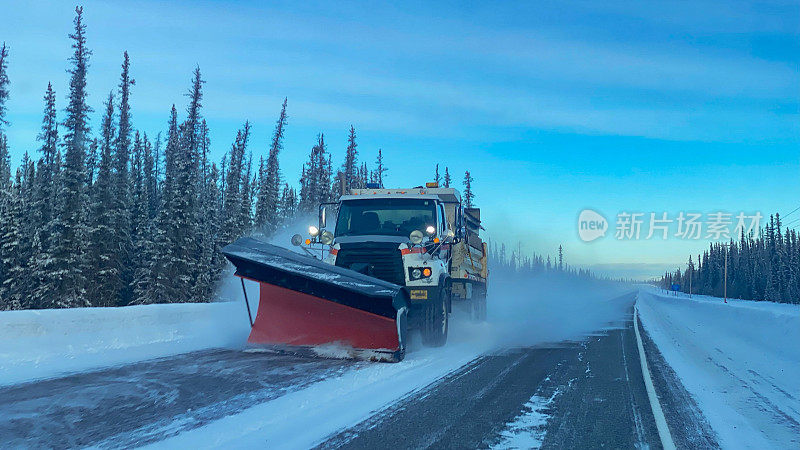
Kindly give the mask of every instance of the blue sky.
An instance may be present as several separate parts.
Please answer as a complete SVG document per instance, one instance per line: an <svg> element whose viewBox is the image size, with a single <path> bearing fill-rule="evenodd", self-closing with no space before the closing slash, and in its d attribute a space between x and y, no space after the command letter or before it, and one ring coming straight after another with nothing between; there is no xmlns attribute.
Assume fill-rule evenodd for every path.
<svg viewBox="0 0 800 450"><path fill-rule="evenodd" d="M340 2L84 2L89 44L93 52L89 77L90 100L96 111L117 83L123 50L129 51L136 84L132 96L135 127L153 135L164 128L173 102L183 111L192 68L199 65L206 80L204 113L211 126L214 157L221 158L246 118L254 124L251 146L256 158L265 153L282 98L288 97L289 126L281 162L284 176L293 184L317 133L322 132L340 164L350 123L356 127L361 158L371 163L381 147L388 162L388 185L417 185L431 177L436 160L448 165L458 181L469 168L489 234L496 240L551 255L563 243L568 262L620 275L657 274L707 247L708 241L661 240L622 242L608 237L586 244L578 238L576 220L581 209L593 208L613 222L618 211L667 212L674 216L680 211L789 213L800 203L800 2L703 1L683 2L405 2L401 5ZM35 150L46 82L53 81L62 110L66 94L72 7L68 2L4 2L0 36L11 48L9 75L12 83L8 135L15 163L25 150Z"/></svg>

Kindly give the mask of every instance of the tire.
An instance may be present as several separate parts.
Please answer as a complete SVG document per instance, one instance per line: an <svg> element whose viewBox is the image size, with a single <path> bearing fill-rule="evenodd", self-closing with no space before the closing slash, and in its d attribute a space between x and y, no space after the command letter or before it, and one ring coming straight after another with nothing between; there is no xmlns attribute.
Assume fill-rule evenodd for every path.
<svg viewBox="0 0 800 450"><path fill-rule="evenodd" d="M487 315L487 306L486 293L485 289L481 288L482 289L475 289L471 303L471 317L474 322L482 322L486 321Z"/></svg>
<svg viewBox="0 0 800 450"><path fill-rule="evenodd" d="M449 316L447 312L447 299L445 289L441 289L439 298L428 303L424 309L424 314L421 332L423 345L430 347L440 347L446 344L449 327Z"/></svg>

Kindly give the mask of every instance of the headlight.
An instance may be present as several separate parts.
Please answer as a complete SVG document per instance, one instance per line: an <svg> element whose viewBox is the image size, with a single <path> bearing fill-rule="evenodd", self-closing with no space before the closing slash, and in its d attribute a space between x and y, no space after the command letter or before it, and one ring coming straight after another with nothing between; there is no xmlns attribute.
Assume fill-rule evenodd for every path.
<svg viewBox="0 0 800 450"><path fill-rule="evenodd" d="M408 269L408 274L411 281L430 278L432 275L432 269L429 267L414 267Z"/></svg>
<svg viewBox="0 0 800 450"><path fill-rule="evenodd" d="M428 226L426 229L427 234L432 235L436 232L436 230L434 226Z"/></svg>
<svg viewBox="0 0 800 450"><path fill-rule="evenodd" d="M326 245L330 245L333 242L334 238L333 233L327 230L323 231L320 237L321 244L322 243Z"/></svg>
<svg viewBox="0 0 800 450"><path fill-rule="evenodd" d="M423 238L423 234L420 230L415 230L410 233L409 238L410 242L414 244L419 244L422 242Z"/></svg>
<svg viewBox="0 0 800 450"><path fill-rule="evenodd" d="M311 225L308 229L309 234L313 237L316 237L319 233L319 229L315 226Z"/></svg>
<svg viewBox="0 0 800 450"><path fill-rule="evenodd" d="M291 243L295 246L299 246L303 243L303 239L301 235L299 234L294 234L291 239Z"/></svg>

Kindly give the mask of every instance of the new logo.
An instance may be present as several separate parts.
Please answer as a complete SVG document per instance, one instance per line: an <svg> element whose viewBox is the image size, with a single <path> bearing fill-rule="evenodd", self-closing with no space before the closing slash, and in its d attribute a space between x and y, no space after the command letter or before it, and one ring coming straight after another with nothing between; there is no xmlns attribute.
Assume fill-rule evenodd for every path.
<svg viewBox="0 0 800 450"><path fill-rule="evenodd" d="M579 214L578 223L578 232L580 239L586 242L590 242L606 235L608 228L608 222L601 214L589 209L585 209Z"/></svg>

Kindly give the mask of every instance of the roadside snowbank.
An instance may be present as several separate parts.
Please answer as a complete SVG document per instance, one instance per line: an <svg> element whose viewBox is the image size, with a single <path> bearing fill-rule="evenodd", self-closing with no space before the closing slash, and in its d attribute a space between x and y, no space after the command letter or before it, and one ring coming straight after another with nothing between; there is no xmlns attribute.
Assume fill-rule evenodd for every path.
<svg viewBox="0 0 800 450"><path fill-rule="evenodd" d="M786 448L800 446L800 323L800 305L793 305L737 300L724 304L722 299L702 296L674 296L652 289L641 289L637 304L642 323L669 365L673 368L695 400L717 434L722 448Z"/></svg>
<svg viewBox="0 0 800 450"><path fill-rule="evenodd" d="M237 302L145 305L114 308L80 308L49 310L0 311L0 386L51 377L72 372L83 371L215 347L243 346L249 331L244 301Z"/></svg>

